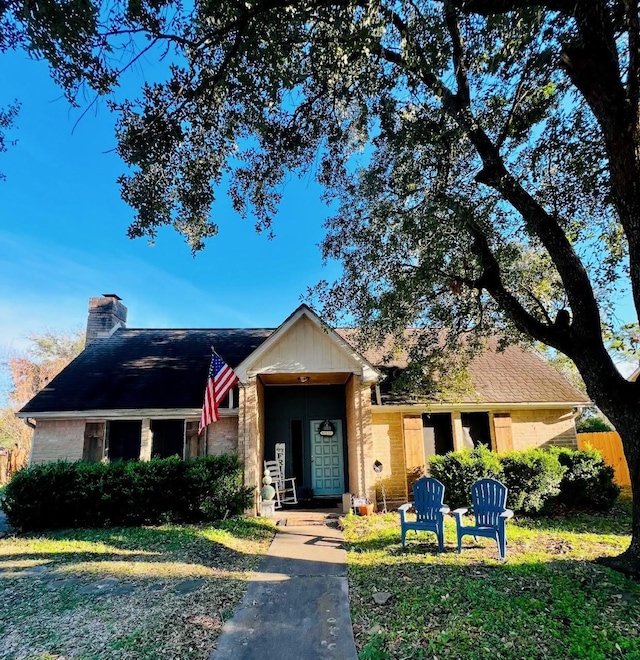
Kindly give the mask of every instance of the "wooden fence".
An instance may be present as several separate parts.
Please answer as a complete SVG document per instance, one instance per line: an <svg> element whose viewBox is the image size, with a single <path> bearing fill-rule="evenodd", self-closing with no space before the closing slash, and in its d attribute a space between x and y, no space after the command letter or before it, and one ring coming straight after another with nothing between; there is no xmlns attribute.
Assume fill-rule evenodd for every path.
<svg viewBox="0 0 640 660"><path fill-rule="evenodd" d="M631 486L630 476L622 445L621 438L617 432L601 432L597 433L578 433L578 447L581 449L586 449L590 446L599 451L603 457L605 462L613 467L615 471L615 480L618 485L623 486Z"/></svg>

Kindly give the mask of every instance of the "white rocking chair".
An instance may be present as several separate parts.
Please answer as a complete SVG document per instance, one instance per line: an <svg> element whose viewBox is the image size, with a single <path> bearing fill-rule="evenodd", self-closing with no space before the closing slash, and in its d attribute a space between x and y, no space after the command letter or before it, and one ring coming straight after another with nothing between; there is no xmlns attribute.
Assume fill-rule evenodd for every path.
<svg viewBox="0 0 640 660"><path fill-rule="evenodd" d="M276 499L275 508L281 508L283 503L298 503L296 491L295 477L285 477L285 443L276 443L275 448L276 457L275 460L264 461L265 470L268 470L272 480L272 484L276 492Z"/></svg>

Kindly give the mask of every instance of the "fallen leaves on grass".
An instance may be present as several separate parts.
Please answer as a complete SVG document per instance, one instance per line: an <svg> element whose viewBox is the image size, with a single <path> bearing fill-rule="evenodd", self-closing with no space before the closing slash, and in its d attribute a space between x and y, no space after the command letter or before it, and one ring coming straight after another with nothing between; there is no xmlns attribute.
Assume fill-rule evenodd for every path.
<svg viewBox="0 0 640 660"><path fill-rule="evenodd" d="M573 525L571 521L513 521L508 528L509 543L506 562L497 561L496 543L483 539L465 541L462 554L455 552L455 527L447 520L445 553L438 553L434 534L409 535L406 549L401 548L399 517L392 515L342 519L348 549L349 583L355 639L361 660L447 658L520 660L521 658L559 660L569 657L607 660L614 657L640 658L640 585L590 561L601 554L616 554L628 546L630 521L615 512L609 518L601 516L596 526L602 530ZM388 591L394 596L384 608L372 605L372 593Z"/></svg>
<svg viewBox="0 0 640 660"><path fill-rule="evenodd" d="M209 528L187 527L137 528L114 530L80 530L54 533L47 537L7 539L0 542L0 657L15 660L37 659L154 660L158 658L192 660L208 658L223 624L243 596L248 576L267 549L273 534L272 525L248 519L244 521L229 521ZM94 585L112 578L114 589L97 590ZM184 590L185 580L197 578L193 587ZM36 566L46 566L46 571L32 572ZM116 585L128 587L118 593Z"/></svg>

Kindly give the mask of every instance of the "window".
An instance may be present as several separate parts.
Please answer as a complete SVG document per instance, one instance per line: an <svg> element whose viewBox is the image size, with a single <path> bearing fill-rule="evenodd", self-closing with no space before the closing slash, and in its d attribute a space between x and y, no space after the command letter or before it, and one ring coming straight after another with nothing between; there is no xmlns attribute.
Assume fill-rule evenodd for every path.
<svg viewBox="0 0 640 660"><path fill-rule="evenodd" d="M152 449L151 454L152 458L166 458L177 455L178 457L183 458L184 450L184 420L176 419L178 420L151 420L152 444Z"/></svg>
<svg viewBox="0 0 640 660"><path fill-rule="evenodd" d="M422 415L423 434L424 450L425 458L435 455L442 455L453 450L453 433L450 413L427 413Z"/></svg>
<svg viewBox="0 0 640 660"><path fill-rule="evenodd" d="M477 413L461 413L461 420L463 428L464 440L464 446L471 449L483 444L491 449L491 437L489 421L489 414L485 412Z"/></svg>
<svg viewBox="0 0 640 660"><path fill-rule="evenodd" d="M238 408L239 402L239 387L236 385L227 393L220 403L219 408L222 409L231 409Z"/></svg>
<svg viewBox="0 0 640 660"><path fill-rule="evenodd" d="M120 460L137 460L140 458L141 438L141 430L142 424L141 420L135 420L131 421L110 421L108 425L107 440L107 447L104 455L111 461Z"/></svg>

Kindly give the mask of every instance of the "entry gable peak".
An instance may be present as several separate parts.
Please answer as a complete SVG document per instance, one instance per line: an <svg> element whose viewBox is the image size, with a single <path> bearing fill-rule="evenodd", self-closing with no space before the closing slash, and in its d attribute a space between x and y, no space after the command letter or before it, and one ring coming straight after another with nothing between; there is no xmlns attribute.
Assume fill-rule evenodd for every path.
<svg viewBox="0 0 640 660"><path fill-rule="evenodd" d="M312 310L306 304L302 304L252 353L234 369L241 383L246 382L250 377L260 374L324 372L351 372L360 375L363 381L372 383L378 380L379 372L358 352L352 346L330 327Z"/></svg>

